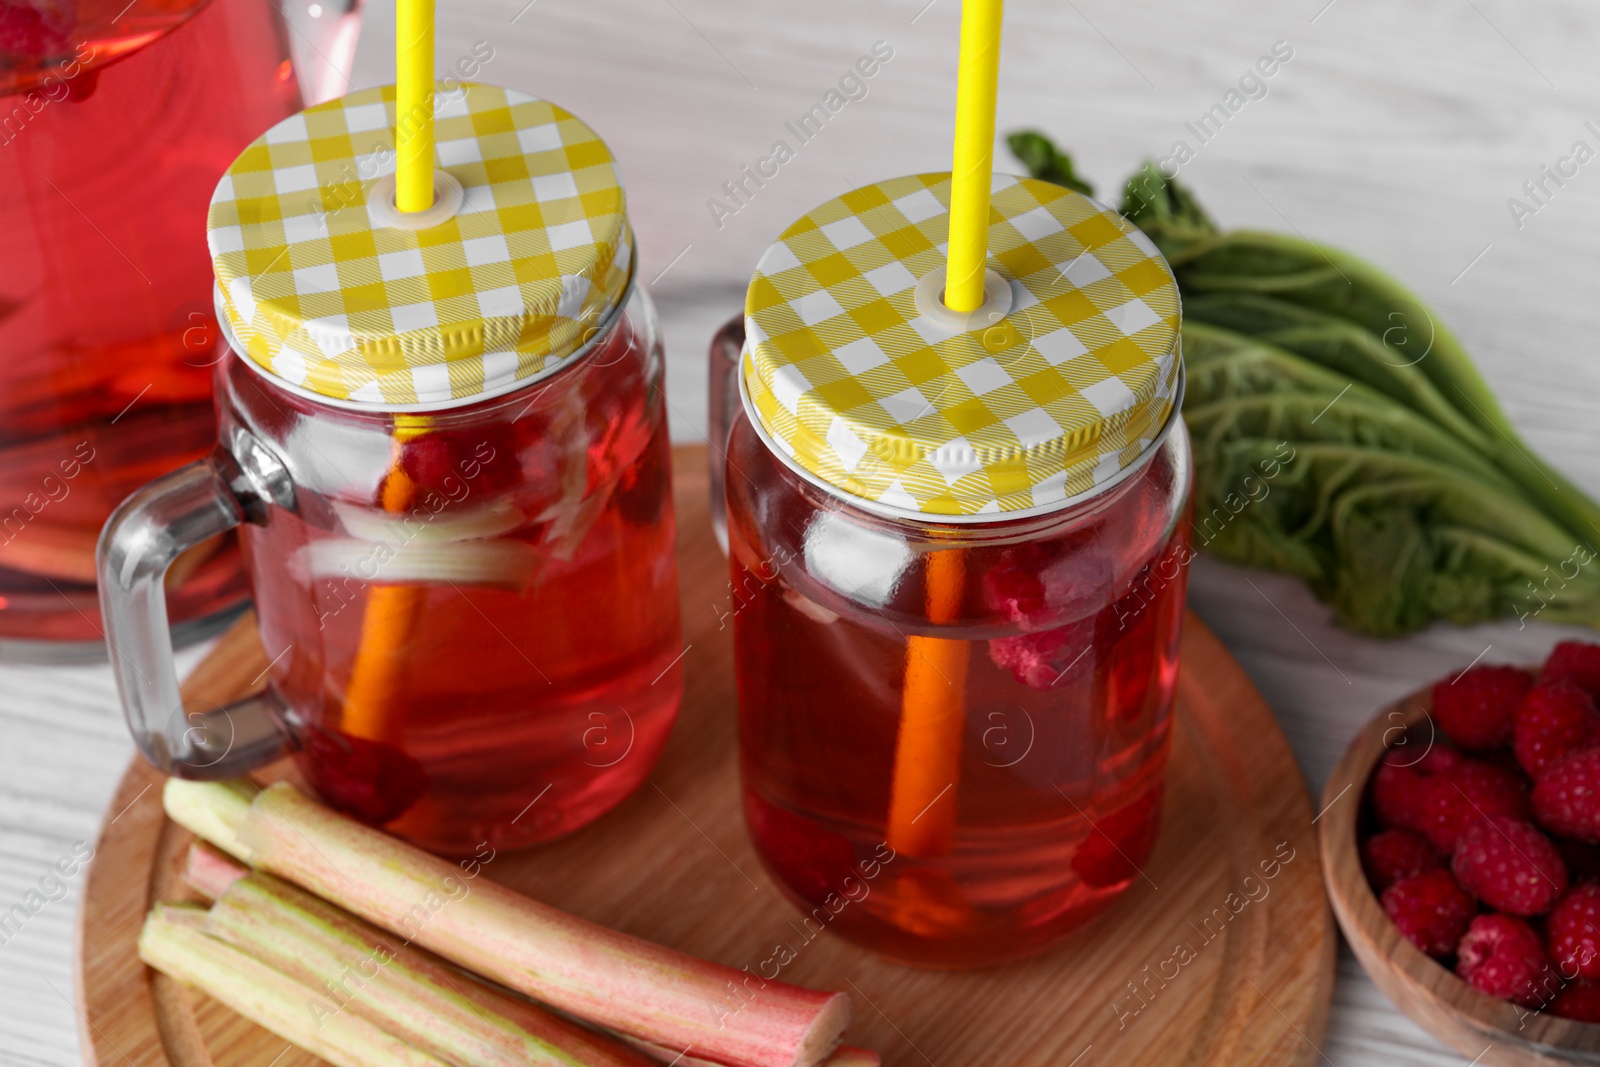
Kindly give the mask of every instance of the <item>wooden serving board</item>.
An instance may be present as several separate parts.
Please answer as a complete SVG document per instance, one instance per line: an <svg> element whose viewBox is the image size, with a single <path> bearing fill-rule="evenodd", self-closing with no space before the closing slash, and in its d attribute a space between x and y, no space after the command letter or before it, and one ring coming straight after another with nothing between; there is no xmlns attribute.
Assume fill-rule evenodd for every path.
<svg viewBox="0 0 1600 1067"><path fill-rule="evenodd" d="M708 523L705 451L680 447L674 459L685 640L685 697L680 720L652 781L599 822L555 844L500 856L485 868L488 876L588 918L737 967L760 965L784 941L798 950L784 979L852 994L856 1020L849 1041L878 1050L889 1065L1051 1067L1314 1064L1330 1007L1335 940L1323 889L1307 788L1276 721L1231 655L1192 614L1186 621L1178 707L1162 834L1145 874L1107 916L1040 959L981 972L937 972L890 964L826 932L807 944L797 929L798 911L782 897L755 857L742 826L738 794L731 642L717 624L728 576ZM87 880L76 948L82 1046L90 1067L305 1067L319 1062L195 992L145 970L134 943L142 918L154 902L188 897L176 874L190 835L164 819L158 775L136 758L113 800ZM243 692L265 669L249 618L228 634L185 684L186 700L215 702Z"/></svg>

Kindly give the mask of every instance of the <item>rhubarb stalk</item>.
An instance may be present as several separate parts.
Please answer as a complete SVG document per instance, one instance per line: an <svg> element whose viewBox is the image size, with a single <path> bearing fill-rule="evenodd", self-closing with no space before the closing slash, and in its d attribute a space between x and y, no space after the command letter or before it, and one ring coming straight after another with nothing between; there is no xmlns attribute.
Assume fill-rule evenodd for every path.
<svg viewBox="0 0 1600 1067"><path fill-rule="evenodd" d="M307 1007L317 993L241 951L204 933L205 910L193 906L159 904L146 920L138 941L139 955L147 965L197 989L292 1044L313 1053L337 1067L450 1067L446 1062L424 1053L354 1013L337 1013L318 1020Z"/></svg>
<svg viewBox="0 0 1600 1067"><path fill-rule="evenodd" d="M418 1048L449 1061L481 1067L644 1067L645 1061L630 1048L557 1017L531 1003L488 988L472 978L451 971L436 958L272 876L255 871L231 883L207 915L204 930L313 989L310 1007L318 1016L349 1009Z"/></svg>
<svg viewBox="0 0 1600 1067"><path fill-rule="evenodd" d="M190 844L183 874L184 881L207 898L213 901L221 897L232 883L249 873L249 869L225 855L213 846L203 841L198 840Z"/></svg>
<svg viewBox="0 0 1600 1067"><path fill-rule="evenodd" d="M377 552L383 556L370 583L367 618L383 618L383 611L392 613L399 598L392 592L374 601L374 595L385 589L417 593L424 584L491 587L521 592L528 588L537 574L540 556L534 545L511 538L440 543L394 544L339 537L312 541L295 551L290 561L295 574L307 581L337 579L373 562ZM398 625L391 621L385 627Z"/></svg>
<svg viewBox="0 0 1600 1067"><path fill-rule="evenodd" d="M237 836L247 821L251 806L262 790L247 779L238 779L185 788L188 784L179 779L169 779L163 793L165 810L172 819L221 851L246 863L250 862L248 845Z"/></svg>
<svg viewBox="0 0 1600 1067"><path fill-rule="evenodd" d="M567 1063L565 1059L548 1059L548 1045L584 1054L583 1064L645 1067L647 1062L689 1067L718 1067L722 1065L626 1035L603 1036L447 968L430 953L414 948L397 948L398 941L377 928L270 875L251 871L202 842L191 844L184 873L184 881L218 903L207 915L205 931L246 951L293 978L348 999L351 1009L426 1051L453 1059L472 1055L471 1063L517 1066ZM878 1054L862 1049L841 1046L820 1067L878 1067ZM385 960L381 977L367 961ZM619 1041L645 1055L643 1059L616 1045Z"/></svg>
<svg viewBox="0 0 1600 1067"><path fill-rule="evenodd" d="M621 1039L648 1055L654 1062L672 1067L723 1067L715 1062L697 1058L685 1052L680 1052L623 1035ZM869 1050L842 1045L822 1063L821 1067L880 1067L881 1060L878 1054Z"/></svg>
<svg viewBox="0 0 1600 1067"><path fill-rule="evenodd" d="M753 1067L816 1067L836 1048L850 1017L847 996L800 988L699 959L561 912L484 879L467 880L456 866L338 814L282 783L263 790L243 813L225 786L171 779L166 790L167 811L174 820L206 837L204 826L219 834L209 839L235 857L288 880L474 972L598 1025L676 1049L690 1048L710 1060Z"/></svg>

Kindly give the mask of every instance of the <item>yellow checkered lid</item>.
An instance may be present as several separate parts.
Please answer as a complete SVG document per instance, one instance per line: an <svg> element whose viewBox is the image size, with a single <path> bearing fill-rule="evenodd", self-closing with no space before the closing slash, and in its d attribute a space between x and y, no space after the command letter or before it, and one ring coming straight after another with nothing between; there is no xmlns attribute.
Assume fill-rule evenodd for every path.
<svg viewBox="0 0 1600 1067"><path fill-rule="evenodd" d="M1172 273L1152 243L1120 215L1075 192L1038 180L999 175L993 178L986 305L970 317L955 316L942 306L950 184L948 172L899 178L860 188L816 208L789 227L761 258L748 290L743 381L747 406L768 443L810 478L891 511L953 517L1021 512L1056 506L1114 481L1158 440L1171 414L1179 371L1180 300Z"/></svg>
<svg viewBox="0 0 1600 1067"><path fill-rule="evenodd" d="M436 87L435 130L440 203L460 203L453 215L421 230L393 224L395 89L391 86L356 92L285 119L247 147L220 180L209 207L208 232L221 318L236 348L264 370L292 387L347 403L389 408L448 407L495 395L551 374L580 353L625 298L634 262L620 176L608 148L587 125L549 101L491 85L451 83Z"/></svg>

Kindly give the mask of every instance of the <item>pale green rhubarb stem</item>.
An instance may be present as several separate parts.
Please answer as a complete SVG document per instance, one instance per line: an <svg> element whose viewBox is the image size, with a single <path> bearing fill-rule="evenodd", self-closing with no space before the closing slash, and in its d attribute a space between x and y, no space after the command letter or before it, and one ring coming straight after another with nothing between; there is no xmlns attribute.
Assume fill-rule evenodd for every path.
<svg viewBox="0 0 1600 1067"><path fill-rule="evenodd" d="M600 1035L493 990L464 975L454 975L421 949L395 947L395 940L373 926L270 875L254 873L201 841L190 847L183 877L191 886L217 903L204 924L209 933L248 951L287 974L349 1000L353 1010L428 1051L478 1064L539 1065L569 1061L545 1057L544 1044L598 1045L611 1059L590 1059L583 1062L628 1064L672 1063L682 1067L717 1067L721 1065L625 1035L614 1036L645 1055L644 1059L611 1050ZM879 1067L880 1057L868 1050L840 1046L821 1067ZM379 980L370 961L387 960L381 985L369 992L368 984ZM415 1026L416 1012L434 1012L424 1027ZM479 1050L468 1058L469 1045Z"/></svg>
<svg viewBox="0 0 1600 1067"><path fill-rule="evenodd" d="M447 969L423 949L397 948L398 940L367 923L272 876L252 871L199 841L189 848L184 880L217 903L205 921L206 930L293 977L330 993L329 1011L341 997L355 1011L428 1052L474 1064L542 1065L570 1061L549 1058L543 1046L562 1042L607 1056L581 1062L636 1067L664 1063L685 1067L723 1067L713 1062L625 1035L609 1039ZM879 1067L876 1052L840 1046L821 1067ZM387 960L381 977L368 961ZM614 1047L614 1041L624 1042L644 1056ZM424 1013L425 1026L416 1026L417 1013Z"/></svg>
<svg viewBox="0 0 1600 1067"><path fill-rule="evenodd" d="M262 790L246 778L213 783L215 787L200 792L173 788L173 780L169 780L164 791L164 804L170 817L219 850L246 863L250 862L245 844L237 837L238 830L244 827L251 805ZM174 811L176 805L182 812Z"/></svg>
<svg viewBox="0 0 1600 1067"><path fill-rule="evenodd" d="M190 985L292 1044L313 1053L337 1067L450 1067L446 1063L416 1048L351 1012L316 1021L306 1005L316 992L203 931L206 912L194 906L159 904L147 918L137 944L143 962L180 982Z"/></svg>
<svg viewBox="0 0 1600 1067"><path fill-rule="evenodd" d="M528 588L538 571L539 555L536 547L516 539L400 545L391 545L348 538L328 538L303 545L291 558L291 567L302 580L341 578L353 572L373 582L389 584L453 584L504 588L518 593ZM372 568L372 575L363 575L364 568Z"/></svg>
<svg viewBox="0 0 1600 1067"><path fill-rule="evenodd" d="M456 866L376 830L353 822L281 783L263 790L241 811L238 785L169 780L164 794L168 816L239 859L288 880L453 963L599 1026L675 1049L691 1048L713 1062L751 1067L818 1067L837 1047L851 1015L848 997L772 981L681 953L561 912L480 877L468 880Z"/></svg>
<svg viewBox="0 0 1600 1067"><path fill-rule="evenodd" d="M435 958L270 875L255 872L235 881L211 908L204 930L313 989L311 1010L320 1017L350 1010L419 1048L448 1061L480 1067L643 1067L644 1062L632 1049L556 1017L530 1003L488 989L466 975L454 974Z"/></svg>

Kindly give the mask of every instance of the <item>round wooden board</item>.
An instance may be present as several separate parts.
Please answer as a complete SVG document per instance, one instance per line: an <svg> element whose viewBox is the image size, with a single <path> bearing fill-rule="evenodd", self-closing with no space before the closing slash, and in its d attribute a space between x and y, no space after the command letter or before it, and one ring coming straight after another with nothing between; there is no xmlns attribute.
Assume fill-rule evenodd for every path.
<svg viewBox="0 0 1600 1067"><path fill-rule="evenodd" d="M1227 650L1191 613L1185 624L1178 708L1162 834L1145 874L1106 917L1034 961L980 972L935 972L887 963L825 932L807 942L797 911L780 895L746 841L738 801L731 643L718 621L727 585L726 565L709 531L704 448L685 447L674 458L685 639L685 696L681 718L652 781L616 810L568 840L498 858L485 868L489 876L579 915L737 967L757 967L783 941L798 952L784 979L851 993L857 1010L850 1041L882 1052L886 1065L1049 1067L1312 1064L1318 1060L1332 992L1335 938L1323 892L1309 798L1302 776L1270 711ZM76 949L84 1054L89 1067L301 1067L321 1063L205 998L145 969L135 955L138 925L153 902L188 897L176 874L190 835L164 819L157 774L136 758L121 784L87 878ZM258 679L266 664L248 616L188 679L184 697L196 704L234 696Z"/></svg>

